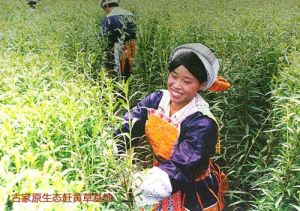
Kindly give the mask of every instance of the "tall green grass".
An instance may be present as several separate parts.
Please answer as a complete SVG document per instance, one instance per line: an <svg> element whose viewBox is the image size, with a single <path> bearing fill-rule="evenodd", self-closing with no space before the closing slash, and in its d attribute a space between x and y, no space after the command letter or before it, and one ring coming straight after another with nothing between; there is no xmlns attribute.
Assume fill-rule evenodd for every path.
<svg viewBox="0 0 300 211"><path fill-rule="evenodd" d="M299 143L300 137L300 87L299 82L300 74L299 70L300 66L299 39L291 50L292 52L286 52L286 54L282 59L282 63L279 74L275 77L272 92L270 117L272 125L270 129L266 131L268 138L267 143L263 150L264 158L263 156L264 164L256 167L255 171L260 172L261 176L257 181L253 183L254 188L258 191L259 195L256 199L256 208L260 210L300 210L300 159L300 147Z"/></svg>
<svg viewBox="0 0 300 211"><path fill-rule="evenodd" d="M231 210L299 210L299 73L299 44L300 14L299 1L187 1L162 0L152 1L133 0L121 2L122 6L133 11L138 16L138 53L136 57L133 76L129 84L120 84L108 78L101 68L102 62L102 41L97 38L99 23L104 14L98 2L86 1L56 1L44 0L39 3L36 10L29 9L25 1L10 1L0 0L0 187L4 191L0 193L0 209L29 210L37 209L108 210L128 210L133 209L129 194L130 179L134 167L131 163L133 158L131 153L125 160L116 159L112 153L113 132L120 126L121 120L113 114L120 108L127 110L141 97L157 89L165 88L168 55L175 46L190 42L200 42L211 48L220 60L221 66L220 74L226 77L232 83L232 88L224 93L216 94L207 92L202 94L210 103L213 112L219 120L221 128L222 154L215 157L230 178L230 191L226 197L226 207ZM93 192L104 193L105 191L113 194L115 198L111 203L81 204L19 204L11 202L11 193L40 192L55 192L59 193L72 192ZM125 99L115 98L120 88L128 95Z"/></svg>
<svg viewBox="0 0 300 211"><path fill-rule="evenodd" d="M119 124L114 115L118 104L113 97L118 86L112 79L108 79L97 63L94 55L101 57L101 51L97 39L96 20L93 26L86 24L100 12L96 4L94 12L83 18L78 16L78 11L84 12L84 1L79 2L50 2L44 1L40 3L37 10L32 10L28 8L25 1L13 3L1 0L1 5L6 9L7 13L1 13L1 22L4 26L1 32L1 45L0 68L1 72L0 105L0 135L1 177L0 181L1 189L1 210L5 209L22 210L52 209L91 210L107 209L118 210L127 208L127 204L120 202L126 199L126 189L118 182L121 174L126 175L125 169L130 170L130 165L125 160L120 165L113 155L111 147L107 143ZM44 203L12 203L12 193L85 193L102 193L109 192L116 196L111 203L66 204ZM98 83L91 79L96 74L91 71L97 71Z"/></svg>

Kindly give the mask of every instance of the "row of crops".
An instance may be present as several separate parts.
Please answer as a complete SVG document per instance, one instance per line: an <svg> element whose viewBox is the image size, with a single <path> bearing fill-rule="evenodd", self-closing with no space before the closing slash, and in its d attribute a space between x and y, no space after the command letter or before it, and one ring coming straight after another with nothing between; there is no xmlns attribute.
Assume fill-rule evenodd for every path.
<svg viewBox="0 0 300 211"><path fill-rule="evenodd" d="M128 192L133 169L132 156L121 160L114 158L112 151L113 132L120 126L121 120L113 114L119 109L129 109L138 99L155 90L164 88L167 75L166 65L170 51L178 45L191 42L200 42L210 47L221 61L221 74L233 84L230 90L219 94L207 92L204 97L210 103L213 112L219 120L221 128L222 152L215 157L228 175L230 182L230 190L226 196L226 210L300 210L300 147L299 138L300 123L299 93L300 63L300 1L280 1L224 1L158 0L154 1L140 0L121 1L121 5L135 13L138 18L138 53L136 57L133 76L129 84L121 84L107 77L102 68L102 41L98 39L99 23L104 14L97 1L70 0L40 1L35 10L28 7L25 0L6 1L0 0L0 204L0 210L133 210ZM53 202L25 201L25 194L53 194L81 194L82 202ZM101 199L101 203L88 200L88 193L112 194L113 200ZM126 99L117 98L117 93L121 88L126 94Z"/></svg>

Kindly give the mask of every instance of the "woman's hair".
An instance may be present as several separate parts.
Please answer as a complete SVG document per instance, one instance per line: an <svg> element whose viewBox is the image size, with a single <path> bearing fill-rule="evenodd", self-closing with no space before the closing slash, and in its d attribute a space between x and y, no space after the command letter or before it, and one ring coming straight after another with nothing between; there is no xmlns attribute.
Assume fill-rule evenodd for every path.
<svg viewBox="0 0 300 211"><path fill-rule="evenodd" d="M171 72L175 70L178 67L182 65L187 69L198 79L200 83L207 81L207 74L205 66L196 54L190 51L188 52L184 52L180 54L169 63L168 70Z"/></svg>

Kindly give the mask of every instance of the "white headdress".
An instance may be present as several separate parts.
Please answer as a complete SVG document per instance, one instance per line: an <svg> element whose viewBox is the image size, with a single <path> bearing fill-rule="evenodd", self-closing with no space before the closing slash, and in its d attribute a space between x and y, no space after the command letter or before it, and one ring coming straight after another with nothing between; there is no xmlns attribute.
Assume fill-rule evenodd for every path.
<svg viewBox="0 0 300 211"><path fill-rule="evenodd" d="M191 51L193 52L197 55L204 65L207 73L207 80L205 83L203 90L206 90L216 81L218 73L219 67L219 63L217 59L210 49L200 43L193 43L189 44L186 44L179 46L173 50L170 56L169 63L174 60L177 56L184 52L187 52Z"/></svg>

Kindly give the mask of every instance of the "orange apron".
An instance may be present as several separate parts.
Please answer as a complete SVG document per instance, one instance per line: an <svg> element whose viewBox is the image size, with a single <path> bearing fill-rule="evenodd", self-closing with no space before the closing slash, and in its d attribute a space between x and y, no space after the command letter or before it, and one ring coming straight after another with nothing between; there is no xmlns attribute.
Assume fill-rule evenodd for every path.
<svg viewBox="0 0 300 211"><path fill-rule="evenodd" d="M153 163L154 166L158 166L162 162L170 159L173 152L174 146L176 145L180 132L180 123L176 123L171 119L158 111L154 109L148 109L148 119L145 126L145 134L151 146L154 155L156 159ZM163 211L167 211L169 206L170 201L172 203L172 207L174 211L185 211L184 204L185 195L180 190L169 197L162 200L161 204L161 208ZM222 201L220 197L213 194L217 199L218 203L208 208L204 208L201 201L200 197L197 193L199 205L204 209L202 210L213 211L221 210L223 207ZM216 171L216 175L221 177L221 173L218 174L217 170L213 166L213 165L210 161L210 166L207 171L203 174L197 177L195 181L199 181L204 179L210 175L211 171ZM159 205L154 205L153 210L156 210ZM218 178L219 183L221 183L221 178Z"/></svg>
<svg viewBox="0 0 300 211"><path fill-rule="evenodd" d="M148 139L151 146L154 154L157 160L157 161L161 162L165 160L169 160L172 154L173 150L174 147L177 141L180 131L180 124L174 122L168 117L167 117L156 110L154 109L148 109L148 119L145 126L145 134Z"/></svg>
<svg viewBox="0 0 300 211"><path fill-rule="evenodd" d="M123 48L120 60L120 68L122 75L126 74L130 74L131 72L131 68L129 68L133 65L134 59L134 55L135 55L137 50L136 41L134 40L130 40L128 41L127 41L123 47ZM128 67L126 66L126 62L128 62Z"/></svg>

